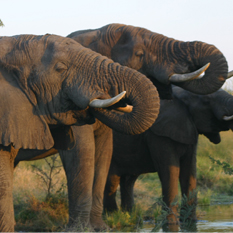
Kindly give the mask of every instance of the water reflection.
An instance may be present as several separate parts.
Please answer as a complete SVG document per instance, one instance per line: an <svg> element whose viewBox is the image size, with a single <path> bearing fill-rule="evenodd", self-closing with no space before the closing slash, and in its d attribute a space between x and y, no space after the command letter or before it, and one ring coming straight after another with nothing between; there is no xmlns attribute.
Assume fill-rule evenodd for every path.
<svg viewBox="0 0 233 233"><path fill-rule="evenodd" d="M216 205L205 207L200 208L202 209L200 210L204 212L204 214L198 222L197 225L198 232L228 232L226 231L231 232L233 231L233 204L226 204L222 205Z"/></svg>
<svg viewBox="0 0 233 233"><path fill-rule="evenodd" d="M193 225L193 224L188 227L182 227L179 232L233 232L233 204L225 204L223 205L216 205L205 207L199 207L199 211L200 215L199 219L197 223ZM141 232L150 232L155 227L152 225L144 224L144 229L141 230ZM164 228L165 229L160 229L159 232L164 232L169 231L168 229Z"/></svg>

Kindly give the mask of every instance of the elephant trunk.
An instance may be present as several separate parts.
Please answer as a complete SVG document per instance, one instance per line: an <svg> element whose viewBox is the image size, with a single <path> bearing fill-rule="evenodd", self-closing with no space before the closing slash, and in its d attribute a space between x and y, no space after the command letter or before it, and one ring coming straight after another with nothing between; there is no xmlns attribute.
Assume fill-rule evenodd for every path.
<svg viewBox="0 0 233 233"><path fill-rule="evenodd" d="M98 109L96 108L92 109L94 116L111 128L119 132L127 134L139 134L143 132L149 128L153 124L156 119L158 115L159 109L159 98L157 90L150 80L140 73L130 68L122 66L118 64L114 63L108 63L108 74L111 75L111 79L107 81L110 82L110 86L114 87L112 93L110 90L111 95L115 95L126 90L125 101L133 106L132 112L128 113L122 113L115 110L103 109Z"/></svg>
<svg viewBox="0 0 233 233"><path fill-rule="evenodd" d="M218 120L231 121L233 118L233 96L227 92L221 89L220 90L214 93L213 96L213 103L212 105L213 111L218 119Z"/></svg>
<svg viewBox="0 0 233 233"><path fill-rule="evenodd" d="M192 42L184 43L186 48L185 49L187 52L184 59L191 58L191 62L190 68L192 71L197 69L209 63L211 63L209 67L205 72L204 77L189 81L177 83L175 84L187 90L197 94L209 94L214 92L218 90L224 83L227 77L228 73L228 65L225 57L214 45L210 45L205 43L195 41L197 42Z"/></svg>

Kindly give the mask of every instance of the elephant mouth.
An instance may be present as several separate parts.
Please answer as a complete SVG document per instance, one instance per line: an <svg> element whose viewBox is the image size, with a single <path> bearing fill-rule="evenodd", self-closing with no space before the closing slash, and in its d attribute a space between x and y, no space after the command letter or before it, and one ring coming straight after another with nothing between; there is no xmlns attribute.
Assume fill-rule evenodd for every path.
<svg viewBox="0 0 233 233"><path fill-rule="evenodd" d="M225 116L227 115L223 116L223 119L226 124L227 122L228 128L229 126L228 131L230 128L233 132L233 115L229 116Z"/></svg>
<svg viewBox="0 0 233 233"><path fill-rule="evenodd" d="M109 110L115 110L121 112L128 113L132 112L133 108L132 104L129 100L125 98L126 99L123 99L118 102L107 108Z"/></svg>
<svg viewBox="0 0 233 233"><path fill-rule="evenodd" d="M155 77L151 76L147 76L147 78L149 78L157 89L157 90L159 94L160 99L170 99L174 98L172 96L172 85L170 84L164 84L156 79Z"/></svg>
<svg viewBox="0 0 233 233"><path fill-rule="evenodd" d="M96 99L92 100L89 104L90 107L97 108L106 108L112 106L122 100L122 97L123 99L126 93L126 91L124 91L122 92L116 96L109 99Z"/></svg>
<svg viewBox="0 0 233 233"><path fill-rule="evenodd" d="M108 99L100 100L102 99L96 99L92 100L89 104L90 107L103 108L107 109L111 111L111 110L115 110L121 112L128 113L132 112L133 108L133 107L130 101L125 98L124 99L126 92L127 91L123 91L123 92L112 98Z"/></svg>
<svg viewBox="0 0 233 233"><path fill-rule="evenodd" d="M75 111L74 112L74 116L76 120L77 118L77 122L75 125L81 126L87 124L94 124L96 120L96 118L92 112L91 108L97 108L106 109L109 111L115 111L123 113L128 113L132 112L133 108L130 101L126 98L123 99L124 94L119 94L118 96L115 100L114 97L106 100L96 99L90 103L88 108L86 109ZM119 95L120 95L120 99L119 96Z"/></svg>
<svg viewBox="0 0 233 233"><path fill-rule="evenodd" d="M233 120L233 115L229 116L223 116L223 120L225 121L229 121Z"/></svg>
<svg viewBox="0 0 233 233"><path fill-rule="evenodd" d="M210 63L208 63L199 69L193 72L182 74L174 74L169 77L169 81L172 83L176 83L190 81L194 79L199 79L203 77L205 72L208 68L210 65Z"/></svg>
<svg viewBox="0 0 233 233"><path fill-rule="evenodd" d="M87 124L94 124L96 120L96 119L92 113L91 113L90 109L85 109L83 110L73 111L74 117L76 120L76 121L75 125L77 126L81 126Z"/></svg>

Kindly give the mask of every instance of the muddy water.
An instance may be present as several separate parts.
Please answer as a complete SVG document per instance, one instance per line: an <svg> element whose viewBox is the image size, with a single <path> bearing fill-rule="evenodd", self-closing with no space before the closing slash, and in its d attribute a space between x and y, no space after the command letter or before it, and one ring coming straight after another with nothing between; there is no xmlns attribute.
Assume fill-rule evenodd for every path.
<svg viewBox="0 0 233 233"><path fill-rule="evenodd" d="M223 205L216 205L205 207L199 207L198 214L199 212L200 216L198 221L196 225L196 230L192 230L192 231L201 232L233 232L233 204L225 204ZM144 225L144 229L141 230L141 232L149 232L153 229L154 225L146 223ZM185 229L186 232L191 230ZM162 229L160 229L160 232L162 232ZM180 230L183 231L185 230Z"/></svg>

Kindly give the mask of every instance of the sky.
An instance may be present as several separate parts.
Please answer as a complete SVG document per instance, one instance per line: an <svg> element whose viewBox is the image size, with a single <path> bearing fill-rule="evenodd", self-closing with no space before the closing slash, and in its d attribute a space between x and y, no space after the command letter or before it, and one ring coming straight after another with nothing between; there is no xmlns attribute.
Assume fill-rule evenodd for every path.
<svg viewBox="0 0 233 233"><path fill-rule="evenodd" d="M47 33L65 36L75 31L85 29L93 29L101 27L110 23L119 23L146 28L154 32L159 33L172 38L184 41L192 41L199 40L210 44L214 44L224 55L228 61L229 71L233 69L233 1L231 0L134 0L44 0L34 1L30 0L0 0L0 18L5 26L0 28L0 36L11 36L19 34L31 34L42 35ZM226 82L225 87L233 89L233 77Z"/></svg>

